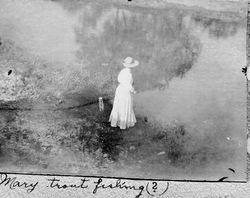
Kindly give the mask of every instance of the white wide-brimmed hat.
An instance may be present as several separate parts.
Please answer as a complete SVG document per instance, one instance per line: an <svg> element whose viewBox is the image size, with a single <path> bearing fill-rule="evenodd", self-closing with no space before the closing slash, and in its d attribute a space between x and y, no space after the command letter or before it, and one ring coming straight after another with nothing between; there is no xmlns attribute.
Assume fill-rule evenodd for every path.
<svg viewBox="0 0 250 198"><path fill-rule="evenodd" d="M136 60L131 57L128 57L124 59L122 65L123 63L124 67L126 67L130 68L135 67L139 65L139 61Z"/></svg>

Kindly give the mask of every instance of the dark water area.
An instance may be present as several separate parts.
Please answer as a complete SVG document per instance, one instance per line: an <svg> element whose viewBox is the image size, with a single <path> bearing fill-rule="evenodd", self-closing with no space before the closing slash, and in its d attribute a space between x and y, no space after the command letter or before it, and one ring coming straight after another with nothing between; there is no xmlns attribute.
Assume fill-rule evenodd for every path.
<svg viewBox="0 0 250 198"><path fill-rule="evenodd" d="M138 7L130 8L115 4L89 3L78 8L67 10L60 3L40 1L32 4L30 13L39 13L38 16L51 16L53 26L47 25L48 18L39 17L41 26L36 26L37 19L33 17L30 23L25 23L30 16L24 14L19 25L12 19L26 11L26 5L19 3L6 3L6 9L10 9L11 16L5 15L1 18L10 20L12 25L20 30L18 35L0 19L0 34L24 49L52 62L48 64L35 62L27 64L29 69L25 65L23 59L17 58L18 53L2 50L3 67L15 61L21 77L25 73L26 82L34 83L36 99L35 103L23 102L11 99L15 98L15 92L1 94L2 99L6 95L5 101L7 105L2 105L0 117L1 145L1 169L25 172L30 171L46 173L73 174L172 179L210 179L215 180L228 175L228 168L234 168L236 175L229 175L230 180L241 180L245 179L246 161L246 100L245 79L241 72L241 68L246 62L245 36L244 19L234 20L223 19L223 14L215 19L211 10L211 17L197 10L197 12L180 9L168 9L159 11L151 8L145 9ZM132 56L140 61L140 66L133 70L134 86L139 92L134 98L135 111L138 121L135 127L124 131L110 127L108 121L115 89L117 85L117 74L122 69L121 62L127 56ZM99 96L105 97L105 111L100 112L96 102ZM1 79L15 78L16 70L8 77L1 73ZM21 82L17 89L26 88L26 84ZM41 4L48 9L40 10ZM61 17L53 17L55 12ZM9 112L6 107L12 108Z"/></svg>

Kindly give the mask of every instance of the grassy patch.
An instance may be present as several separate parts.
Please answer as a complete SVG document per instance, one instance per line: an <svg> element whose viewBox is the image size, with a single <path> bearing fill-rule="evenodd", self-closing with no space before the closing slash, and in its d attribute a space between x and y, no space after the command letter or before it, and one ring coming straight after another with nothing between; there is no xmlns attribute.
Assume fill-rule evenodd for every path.
<svg viewBox="0 0 250 198"><path fill-rule="evenodd" d="M98 104L94 104L80 108L64 110L65 111L34 111L6 112L1 114L2 126L0 130L1 150L1 155L16 165L17 171L22 167L27 167L31 166L40 167L39 171L48 172L55 172L80 173L103 174L107 171L109 172L118 168L125 170L140 165L139 170L154 169L156 163L163 167L169 167L181 168L187 170L192 170L198 167L206 167L211 160L222 160L226 159L233 154L231 150L221 150L212 137L197 143L195 137L192 137L183 124L179 123L171 124L167 127L163 127L155 123L148 122L147 118L139 117L135 127L124 130L110 127L108 120L112 105L105 101L105 111L101 112L98 109ZM25 168L21 170L29 171Z"/></svg>

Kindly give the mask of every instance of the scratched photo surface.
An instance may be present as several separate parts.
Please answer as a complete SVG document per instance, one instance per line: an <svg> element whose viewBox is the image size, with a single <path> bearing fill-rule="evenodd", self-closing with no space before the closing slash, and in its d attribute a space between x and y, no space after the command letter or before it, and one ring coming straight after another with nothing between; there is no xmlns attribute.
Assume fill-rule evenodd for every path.
<svg viewBox="0 0 250 198"><path fill-rule="evenodd" d="M246 181L246 80L240 69L246 65L246 31L247 1L206 0L201 2L193 0L180 1L168 0L104 0L1 0L0 5L0 171L5 172L96 176L151 179L233 181ZM111 126L109 119L114 102L115 93L118 85L117 76L124 67L122 63L127 56L139 61L139 65L131 70L134 81L133 85L137 93L132 95L134 112L137 121L134 126L124 129ZM99 97L103 97L103 105L100 109Z"/></svg>

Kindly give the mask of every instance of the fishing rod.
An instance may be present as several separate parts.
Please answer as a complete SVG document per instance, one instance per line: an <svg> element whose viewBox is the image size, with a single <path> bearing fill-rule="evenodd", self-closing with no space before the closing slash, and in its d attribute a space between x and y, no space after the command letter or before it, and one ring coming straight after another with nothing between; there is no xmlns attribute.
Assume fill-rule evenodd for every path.
<svg viewBox="0 0 250 198"><path fill-rule="evenodd" d="M66 107L56 108L39 108L27 107L23 108L19 107L10 107L10 105L6 106L7 107L2 106L0 107L0 111L32 111L59 111L75 109L84 107L89 106L95 104L99 104L99 109L102 110L104 109L103 102L109 102L109 99L107 98L103 98L101 97L96 100L90 101L90 102L79 105Z"/></svg>

